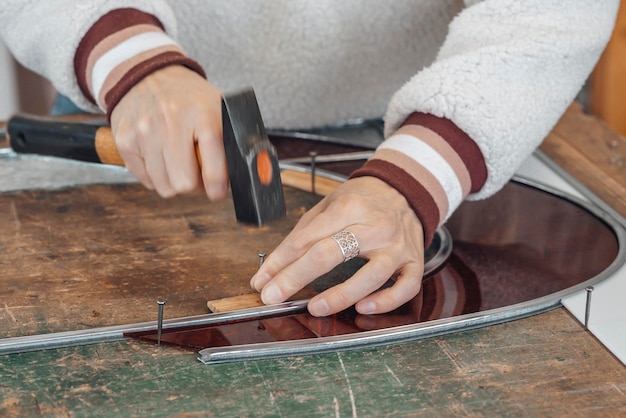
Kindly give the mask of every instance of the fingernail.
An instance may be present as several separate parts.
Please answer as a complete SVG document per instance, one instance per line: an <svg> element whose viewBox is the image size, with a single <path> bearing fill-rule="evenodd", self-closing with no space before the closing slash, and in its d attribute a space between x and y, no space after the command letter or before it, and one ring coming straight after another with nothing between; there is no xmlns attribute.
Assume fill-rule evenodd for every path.
<svg viewBox="0 0 626 418"><path fill-rule="evenodd" d="M269 281L272 278L266 273L262 273L264 274L255 274L251 280L251 285L256 291L260 292L263 288Z"/></svg>
<svg viewBox="0 0 626 418"><path fill-rule="evenodd" d="M221 198L225 196L226 192L226 187L222 185L209 185L207 189L207 194L212 201L221 199Z"/></svg>
<svg viewBox="0 0 626 418"><path fill-rule="evenodd" d="M310 314L317 317L329 315L330 309L325 299L324 298L320 298L310 303L308 310Z"/></svg>
<svg viewBox="0 0 626 418"><path fill-rule="evenodd" d="M370 314L375 312L376 308L376 306L374 302L369 301L358 304L357 311L361 314Z"/></svg>
<svg viewBox="0 0 626 418"><path fill-rule="evenodd" d="M264 304L272 304L282 302L282 294L279 288L274 284L272 284L264 288L262 293L261 298Z"/></svg>

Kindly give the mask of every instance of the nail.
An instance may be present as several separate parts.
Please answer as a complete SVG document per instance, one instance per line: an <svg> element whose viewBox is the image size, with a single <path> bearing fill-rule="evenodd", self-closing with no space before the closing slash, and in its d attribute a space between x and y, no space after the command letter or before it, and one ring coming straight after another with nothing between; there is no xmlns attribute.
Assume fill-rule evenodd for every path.
<svg viewBox="0 0 626 418"><path fill-rule="evenodd" d="M316 193L315 188L315 180L316 164L316 160L317 152L313 151L309 153L311 160L310 164L311 168L311 190L314 195Z"/></svg>
<svg viewBox="0 0 626 418"><path fill-rule="evenodd" d="M263 252L259 252L258 257L259 255L259 268L263 265L265 256L266 254Z"/></svg>
<svg viewBox="0 0 626 418"><path fill-rule="evenodd" d="M593 286L589 286L585 289L587 293L586 298L586 304L585 315L584 326L585 330L588 330L589 319L590 315L591 297L594 288Z"/></svg>
<svg viewBox="0 0 626 418"><path fill-rule="evenodd" d="M163 322L163 311L166 301L162 300L158 300L157 302L158 306L158 310L157 329L157 343L160 347L161 343L161 338Z"/></svg>

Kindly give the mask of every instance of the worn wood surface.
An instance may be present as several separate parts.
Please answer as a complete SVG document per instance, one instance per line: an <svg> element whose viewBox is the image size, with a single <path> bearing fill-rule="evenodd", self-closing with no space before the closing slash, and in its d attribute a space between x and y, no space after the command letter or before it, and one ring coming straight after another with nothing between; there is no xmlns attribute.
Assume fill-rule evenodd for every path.
<svg viewBox="0 0 626 418"><path fill-rule="evenodd" d="M0 357L0 416L182 416L282 417L293 416L319 417L396 416L453 417L460 416L521 417L616 417L626 415L626 369L562 309L514 322L437 338L373 349L320 355L209 366L198 363L196 355L134 342L122 342Z"/></svg>
<svg viewBox="0 0 626 418"><path fill-rule="evenodd" d="M195 354L129 341L5 356L0 356L0 416L505 416L626 416L626 368L562 308L550 312L505 324L441 337L379 348L311 356L207 366L197 362ZM206 301L250 292L247 281L258 265L258 251L270 252L315 198L305 193L289 204L289 217L260 229L235 223L230 200L209 204L204 198L186 197L181 200L162 200L138 185L86 187L78 194L67 191L48 193L35 191L4 196L0 204L0 220L11 242L0 242L0 277L8 278L0 288L0 326L3 336L28 334L151 320L156 318L156 298L167 298L166 318L207 312ZM605 128L572 107L544 144L554 159L563 148L551 145L570 135L583 146ZM612 172L582 169L581 173L614 177ZM597 146L583 149L595 166ZM28 213L20 209L25 201L36 204ZM56 274L54 286L45 284ZM36 248L23 243L36 241ZM234 235L245 238L234 243Z"/></svg>
<svg viewBox="0 0 626 418"><path fill-rule="evenodd" d="M0 222L3 226L0 245L0 312L4 319L0 331L1 337L9 337L148 321L155 319L158 298L167 300L165 318L208 313L206 301L253 292L248 283L259 264L258 252L269 252L286 236L303 212L319 199L312 194L294 191L286 194L287 216L261 227L236 222L232 199L211 203L203 196L187 197L165 200L138 184L92 186L58 191L29 191L17 193L0 194Z"/></svg>
<svg viewBox="0 0 626 418"><path fill-rule="evenodd" d="M578 104L574 104L567 111L541 146L541 150L620 214L626 218L626 139L612 130L604 123L597 118L591 115L584 114Z"/></svg>

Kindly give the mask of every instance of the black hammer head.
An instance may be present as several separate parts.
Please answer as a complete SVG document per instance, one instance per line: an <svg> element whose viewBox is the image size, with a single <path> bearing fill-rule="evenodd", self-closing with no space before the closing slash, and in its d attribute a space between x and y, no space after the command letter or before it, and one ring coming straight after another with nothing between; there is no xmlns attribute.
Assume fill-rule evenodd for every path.
<svg viewBox="0 0 626 418"><path fill-rule="evenodd" d="M262 120L256 97L252 88L237 94L224 97L222 104L223 132L223 137L232 193L237 220L242 222L255 223L259 226L268 221L284 216L286 212L278 159L275 150L268 137Z"/></svg>

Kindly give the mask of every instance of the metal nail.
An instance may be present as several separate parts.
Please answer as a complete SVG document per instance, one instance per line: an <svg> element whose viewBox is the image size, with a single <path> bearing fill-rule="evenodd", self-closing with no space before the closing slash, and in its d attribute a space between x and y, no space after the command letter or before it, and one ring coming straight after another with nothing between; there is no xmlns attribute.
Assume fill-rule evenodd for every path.
<svg viewBox="0 0 626 418"><path fill-rule="evenodd" d="M157 302L158 306L158 310L157 329L157 343L160 347L161 343L161 338L163 323L163 312L166 301L162 300L158 300Z"/></svg>
<svg viewBox="0 0 626 418"><path fill-rule="evenodd" d="M258 257L259 255L259 268L261 267L264 261L265 255L267 255L263 252L259 252Z"/></svg>
<svg viewBox="0 0 626 418"><path fill-rule="evenodd" d="M589 286L585 289L587 293L586 296L586 304L585 315L584 326L585 330L588 330L589 319L590 315L591 297L594 288L593 286Z"/></svg>
<svg viewBox="0 0 626 418"><path fill-rule="evenodd" d="M316 162L317 152L313 151L312 150L309 154L311 159L310 163L311 171L311 191L314 195L316 193L315 188L315 182Z"/></svg>

